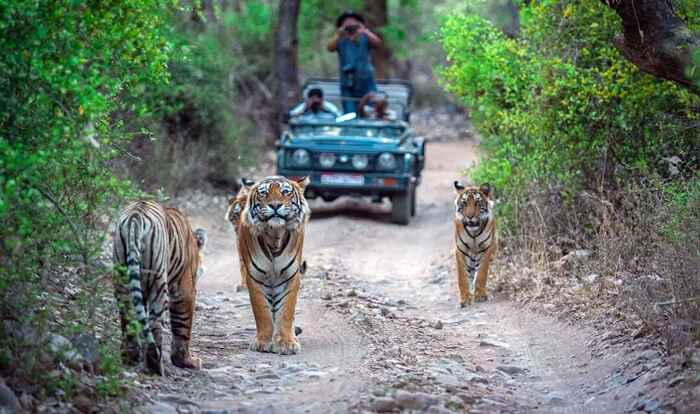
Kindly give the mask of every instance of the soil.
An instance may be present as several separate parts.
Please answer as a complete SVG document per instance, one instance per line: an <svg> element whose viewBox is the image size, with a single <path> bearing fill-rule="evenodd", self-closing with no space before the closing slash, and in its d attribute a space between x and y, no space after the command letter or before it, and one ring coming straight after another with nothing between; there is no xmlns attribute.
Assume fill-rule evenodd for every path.
<svg viewBox="0 0 700 414"><path fill-rule="evenodd" d="M313 413L414 410L436 412L527 412L566 413L679 412L672 401L665 400L671 377L656 343L624 337L584 323L567 323L508 299L494 296L488 301L460 310L452 254L452 182L477 158L474 140L456 137L448 140L433 140L428 144L426 169L418 194L418 214L407 227L391 224L389 203L375 204L363 199L340 199L332 203L312 201L312 218L306 229L304 254L309 268L304 277L296 324L302 328L300 354L289 356L250 352L248 346L256 331L246 291L238 291L239 275L233 228L223 219L227 196L195 193L178 201L195 226L207 229L209 237L206 255L206 272L200 283L192 349L204 362L202 371L179 370L168 363L166 375L161 378L132 374L135 388L130 397L137 411L162 413L189 412L308 412Z"/></svg>

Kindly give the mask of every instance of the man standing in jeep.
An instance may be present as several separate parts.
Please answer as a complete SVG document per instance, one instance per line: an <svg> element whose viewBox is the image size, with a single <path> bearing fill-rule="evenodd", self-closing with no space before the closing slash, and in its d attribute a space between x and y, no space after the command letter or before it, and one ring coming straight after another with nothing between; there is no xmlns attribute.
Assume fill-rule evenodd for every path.
<svg viewBox="0 0 700 414"><path fill-rule="evenodd" d="M351 11L347 11L340 15L336 22L337 31L327 46L328 52L337 52L339 59L341 94L343 98L342 106L345 113L356 112L357 106L357 101L368 93L377 89L374 79L374 71L370 61L370 47L379 47L382 41L378 36L365 27L365 22L362 16Z"/></svg>

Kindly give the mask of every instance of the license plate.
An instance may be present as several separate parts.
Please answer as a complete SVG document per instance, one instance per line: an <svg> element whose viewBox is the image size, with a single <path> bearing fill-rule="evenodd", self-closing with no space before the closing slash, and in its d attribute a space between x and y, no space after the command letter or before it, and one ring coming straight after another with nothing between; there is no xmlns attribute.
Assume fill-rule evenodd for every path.
<svg viewBox="0 0 700 414"><path fill-rule="evenodd" d="M344 174L321 174L321 184L340 185L364 185L364 175Z"/></svg>

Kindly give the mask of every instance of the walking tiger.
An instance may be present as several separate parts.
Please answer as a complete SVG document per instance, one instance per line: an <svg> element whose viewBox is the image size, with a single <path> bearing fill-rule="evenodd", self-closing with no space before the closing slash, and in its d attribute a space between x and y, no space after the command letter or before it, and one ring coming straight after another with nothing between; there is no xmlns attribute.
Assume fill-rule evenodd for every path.
<svg viewBox="0 0 700 414"><path fill-rule="evenodd" d="M246 275L250 298L257 329L256 336L250 347L254 351L284 354L295 354L301 349L294 330L294 320L296 303L300 287L300 281L304 266L302 256L305 226L310 214L309 208L304 195L304 190L309 182L307 177L297 181L278 176L273 176L264 179L256 184L245 184L249 193L241 215L241 222L237 232L241 264Z"/></svg>
<svg viewBox="0 0 700 414"><path fill-rule="evenodd" d="M464 307L476 300L487 300L486 284L489 268L496 246L496 221L493 210L492 189L489 184L484 184L479 187L466 187L458 181L454 181L454 186L456 194L454 222L455 252L460 306Z"/></svg>
<svg viewBox="0 0 700 414"><path fill-rule="evenodd" d="M173 338L171 360L177 367L198 369L201 365L200 359L192 356L189 349L195 307L197 279L203 274L203 249L206 242L206 233L201 229L193 231L184 215L176 209L164 207L154 201L135 201L122 210L113 237L113 258L116 270L114 279L115 291L119 306L122 335L122 358L127 365L140 363L144 351L146 370L163 376L162 351L162 315L168 307ZM133 314L140 326L140 332L131 328Z"/></svg>

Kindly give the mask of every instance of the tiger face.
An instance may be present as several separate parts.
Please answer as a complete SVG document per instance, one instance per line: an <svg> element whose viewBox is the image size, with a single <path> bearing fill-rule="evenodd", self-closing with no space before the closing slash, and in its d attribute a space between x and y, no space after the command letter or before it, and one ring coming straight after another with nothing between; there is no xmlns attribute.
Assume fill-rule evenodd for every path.
<svg viewBox="0 0 700 414"><path fill-rule="evenodd" d="M304 195L304 190L309 182L308 176L296 181L279 176L271 176L254 185L249 189L250 193L243 214L246 221L255 228L261 228L295 230L307 221L310 211Z"/></svg>
<svg viewBox="0 0 700 414"><path fill-rule="evenodd" d="M487 182L479 187L466 187L458 181L454 181L454 186L456 194L455 205L456 210L455 215L456 219L462 223L467 229L473 231L485 226L492 217L492 209L493 201L491 200L492 188Z"/></svg>

